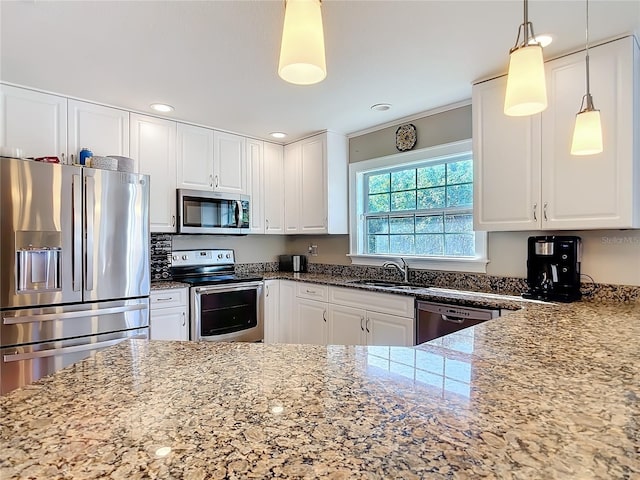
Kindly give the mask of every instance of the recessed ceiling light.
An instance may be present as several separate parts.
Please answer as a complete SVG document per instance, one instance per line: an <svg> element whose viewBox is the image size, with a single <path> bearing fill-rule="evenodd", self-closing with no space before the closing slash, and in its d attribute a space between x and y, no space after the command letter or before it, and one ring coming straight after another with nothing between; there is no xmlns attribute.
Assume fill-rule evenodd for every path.
<svg viewBox="0 0 640 480"><path fill-rule="evenodd" d="M165 113L170 112L174 110L174 107L170 106L170 105L158 103L155 103L150 105L150 109L151 108L156 111Z"/></svg>
<svg viewBox="0 0 640 480"><path fill-rule="evenodd" d="M281 139L286 137L287 135L286 133L280 132L273 132L269 134L274 138L276 138Z"/></svg>
<svg viewBox="0 0 640 480"><path fill-rule="evenodd" d="M543 48L546 47L552 43L554 38L551 34L540 34L542 35L537 35L531 40L535 40L535 42L540 44Z"/></svg>
<svg viewBox="0 0 640 480"><path fill-rule="evenodd" d="M387 103L378 103L380 104L375 104L370 107L372 110L377 111L386 111L390 109L392 105Z"/></svg>

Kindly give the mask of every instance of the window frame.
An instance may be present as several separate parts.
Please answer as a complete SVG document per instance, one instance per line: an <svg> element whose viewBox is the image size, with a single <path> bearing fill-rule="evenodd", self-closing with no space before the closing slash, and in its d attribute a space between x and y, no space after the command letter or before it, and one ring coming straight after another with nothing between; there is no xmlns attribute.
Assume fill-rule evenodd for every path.
<svg viewBox="0 0 640 480"><path fill-rule="evenodd" d="M411 268L480 273L486 273L486 266L489 261L487 255L487 232L475 231L475 256L469 257L401 255L393 254L365 254L366 229L364 213L364 204L365 174L376 170L399 169L403 167L410 168L412 164L431 161L435 163L442 161L449 157L472 153L472 139L461 141L415 150L353 163L349 164L349 247L350 251L348 255L354 265L380 266L387 261L399 261L402 256Z"/></svg>

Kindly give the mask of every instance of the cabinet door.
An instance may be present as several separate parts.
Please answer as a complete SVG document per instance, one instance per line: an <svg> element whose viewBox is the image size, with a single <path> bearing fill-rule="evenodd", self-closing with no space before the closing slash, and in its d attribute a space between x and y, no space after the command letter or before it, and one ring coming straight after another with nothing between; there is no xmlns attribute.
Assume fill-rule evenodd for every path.
<svg viewBox="0 0 640 480"><path fill-rule="evenodd" d="M575 118L585 91L585 54L581 52L554 60L547 64L549 107L542 115L542 155L543 161L542 196L544 204L542 228L548 229L626 228L634 226L634 188L638 188L640 158L636 151L634 160L634 97L636 110L638 103L638 91L634 92L634 81L639 82L638 61L634 62L634 54L638 55L632 36L590 49L590 87L596 108L600 109L604 151L598 155L574 156L570 153Z"/></svg>
<svg viewBox="0 0 640 480"><path fill-rule="evenodd" d="M214 134L213 130L195 126L177 123L177 188L212 191L213 187L213 165L214 155L213 140Z"/></svg>
<svg viewBox="0 0 640 480"><path fill-rule="evenodd" d="M327 345L327 325L328 303L307 299L297 298L295 304L298 332L297 343L304 344L310 344Z"/></svg>
<svg viewBox="0 0 640 480"><path fill-rule="evenodd" d="M260 234L265 233L264 208L264 146L263 142L251 139L247 139L246 143L247 155L247 176L248 192L250 196L250 210L249 215L250 233Z"/></svg>
<svg viewBox="0 0 640 480"><path fill-rule="evenodd" d="M301 141L299 180L299 192L300 204L299 221L300 233L327 233L327 206L326 163L326 137L322 135Z"/></svg>
<svg viewBox="0 0 640 480"><path fill-rule="evenodd" d="M5 85L0 85L0 110L1 114L0 131L0 145L23 149L25 157L58 156L63 163L70 163L67 158L67 102L66 98Z"/></svg>
<svg viewBox="0 0 640 480"><path fill-rule="evenodd" d="M329 307L329 317L328 344L335 345L366 345L366 340L365 330L366 314L365 310L330 304Z"/></svg>
<svg viewBox="0 0 640 480"><path fill-rule="evenodd" d="M367 316L365 326L368 345L391 346L413 346L415 335L415 322L413 318L400 317L392 315L374 312L367 312Z"/></svg>
<svg viewBox="0 0 640 480"><path fill-rule="evenodd" d="M150 312L150 340L189 340L189 329L186 309L183 307L175 307L173 308L152 309Z"/></svg>
<svg viewBox="0 0 640 480"><path fill-rule="evenodd" d="M269 234L280 234L284 233L284 190L283 186L284 172L284 149L282 145L278 145L264 142L264 183L264 233Z"/></svg>
<svg viewBox="0 0 640 480"><path fill-rule="evenodd" d="M118 155L128 157L130 144L129 139L129 112L118 109L75 100L68 100L68 152L77 158L81 149L86 146L96 156Z"/></svg>
<svg viewBox="0 0 640 480"><path fill-rule="evenodd" d="M246 177L246 138L240 136L217 131L214 131L214 167L213 171L214 177L214 191L239 194L244 194L247 192Z"/></svg>
<svg viewBox="0 0 640 480"><path fill-rule="evenodd" d="M279 317L279 306L280 302L279 287L279 280L265 280L264 297L264 344L278 343Z"/></svg>
<svg viewBox="0 0 640 480"><path fill-rule="evenodd" d="M276 342L281 343L296 343L297 333L297 321L295 305L295 300L296 282L281 280L279 287L279 311L276 336Z"/></svg>
<svg viewBox="0 0 640 480"><path fill-rule="evenodd" d="M474 230L505 231L538 229L540 225L541 206L540 201L540 115L525 117L509 117L504 114L503 109L506 81L506 76L473 86L472 101L473 130L474 192Z"/></svg>
<svg viewBox="0 0 640 480"><path fill-rule="evenodd" d="M284 181L284 233L289 234L296 234L300 232L299 222L300 212L299 189L299 177L301 154L301 143L298 142L284 146L284 173L283 177Z"/></svg>
<svg viewBox="0 0 640 480"><path fill-rule="evenodd" d="M140 173L150 175L150 227L152 232L175 232L176 222L176 150L175 146L176 138L176 122L131 113L130 119L131 125L131 155L137 164L137 169Z"/></svg>

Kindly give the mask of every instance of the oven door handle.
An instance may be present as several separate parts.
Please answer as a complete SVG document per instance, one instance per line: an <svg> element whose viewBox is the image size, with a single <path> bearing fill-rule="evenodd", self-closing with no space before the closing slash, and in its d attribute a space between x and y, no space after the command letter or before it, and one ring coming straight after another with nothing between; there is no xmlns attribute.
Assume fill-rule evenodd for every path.
<svg viewBox="0 0 640 480"><path fill-rule="evenodd" d="M263 286L263 282L238 282L240 283L235 283L219 285L211 286L212 285L207 286L195 287L194 290L196 294L201 294L221 292L234 291L249 290L258 288Z"/></svg>

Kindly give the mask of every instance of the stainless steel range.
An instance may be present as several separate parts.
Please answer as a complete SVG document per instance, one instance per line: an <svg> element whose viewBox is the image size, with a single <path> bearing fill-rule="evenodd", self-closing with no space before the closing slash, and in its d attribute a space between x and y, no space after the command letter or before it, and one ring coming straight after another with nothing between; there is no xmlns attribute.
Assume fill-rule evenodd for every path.
<svg viewBox="0 0 640 480"><path fill-rule="evenodd" d="M190 339L196 341L233 341L256 342L262 341L264 336L262 296L263 278L259 276L244 275L235 275L235 258L233 250L210 249L206 250L189 250L173 251L171 273L174 280L190 283Z"/></svg>

